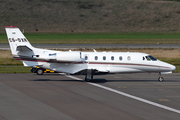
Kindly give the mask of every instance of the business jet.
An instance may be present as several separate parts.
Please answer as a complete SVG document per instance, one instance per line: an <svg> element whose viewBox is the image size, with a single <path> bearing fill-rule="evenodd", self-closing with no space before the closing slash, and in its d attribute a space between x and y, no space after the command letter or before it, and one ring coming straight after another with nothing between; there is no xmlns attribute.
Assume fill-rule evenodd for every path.
<svg viewBox="0 0 180 120"><path fill-rule="evenodd" d="M6 26L5 28L7 35L10 47L13 57L14 58L23 62L24 66L38 67L38 72L37 70L38 75L43 73L42 69L47 69L59 72L70 74L80 74L85 75L85 81L90 81L93 79L93 75L99 74L118 73L158 73L159 75L158 81L162 81L165 79L160 75L163 74L172 73L176 68L175 66L161 61L148 54L144 53L132 52L98 52L94 50L94 52L68 51L58 51L43 49L41 49L33 47L22 33L18 27L14 26Z"/></svg>

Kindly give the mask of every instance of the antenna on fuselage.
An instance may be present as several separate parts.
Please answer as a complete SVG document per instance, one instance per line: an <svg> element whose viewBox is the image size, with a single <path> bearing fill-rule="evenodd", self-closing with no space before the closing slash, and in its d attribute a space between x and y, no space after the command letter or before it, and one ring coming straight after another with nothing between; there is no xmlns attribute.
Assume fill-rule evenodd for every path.
<svg viewBox="0 0 180 120"><path fill-rule="evenodd" d="M94 52L98 52L94 49L93 50Z"/></svg>

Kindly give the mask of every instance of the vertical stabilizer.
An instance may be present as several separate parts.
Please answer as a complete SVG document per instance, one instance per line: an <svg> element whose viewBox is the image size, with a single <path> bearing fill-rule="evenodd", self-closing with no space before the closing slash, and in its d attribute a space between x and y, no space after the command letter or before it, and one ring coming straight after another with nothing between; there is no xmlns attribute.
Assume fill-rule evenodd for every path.
<svg viewBox="0 0 180 120"><path fill-rule="evenodd" d="M17 54L21 48L27 48L31 50L34 48L32 46L26 38L19 29L20 28L18 28L15 26L6 26L5 28L7 35L11 51L13 55L17 55Z"/></svg>

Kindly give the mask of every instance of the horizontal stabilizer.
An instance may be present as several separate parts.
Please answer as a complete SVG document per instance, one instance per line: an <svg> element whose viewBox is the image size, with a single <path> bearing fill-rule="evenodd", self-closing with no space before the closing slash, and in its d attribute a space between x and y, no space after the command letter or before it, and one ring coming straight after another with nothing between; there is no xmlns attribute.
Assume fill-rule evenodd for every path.
<svg viewBox="0 0 180 120"><path fill-rule="evenodd" d="M38 62L27 61L23 61L23 65L26 66L38 66Z"/></svg>
<svg viewBox="0 0 180 120"><path fill-rule="evenodd" d="M26 46L17 46L16 52L17 51L24 52L31 51L33 50Z"/></svg>

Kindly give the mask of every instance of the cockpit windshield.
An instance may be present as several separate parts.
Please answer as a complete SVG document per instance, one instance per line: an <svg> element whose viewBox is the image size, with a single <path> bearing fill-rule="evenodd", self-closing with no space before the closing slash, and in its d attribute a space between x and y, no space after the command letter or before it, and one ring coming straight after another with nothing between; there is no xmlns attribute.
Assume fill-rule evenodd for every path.
<svg viewBox="0 0 180 120"><path fill-rule="evenodd" d="M152 61L157 61L157 59L150 55L147 57L151 58Z"/></svg>
<svg viewBox="0 0 180 120"><path fill-rule="evenodd" d="M157 61L157 59L150 55L144 57L149 61Z"/></svg>

